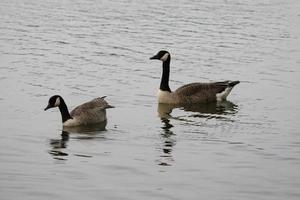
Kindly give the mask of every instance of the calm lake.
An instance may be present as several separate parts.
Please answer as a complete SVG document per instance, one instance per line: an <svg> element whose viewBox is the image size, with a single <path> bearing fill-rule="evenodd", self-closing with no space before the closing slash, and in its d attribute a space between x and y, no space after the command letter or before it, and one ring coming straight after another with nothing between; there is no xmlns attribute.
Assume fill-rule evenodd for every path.
<svg viewBox="0 0 300 200"><path fill-rule="evenodd" d="M215 200L292 199L298 200L300 196L300 115L300 26L300 1L296 0L174 0L133 1L129 0L64 0L1 0L0 5L0 169L0 200L76 199L143 200L186 200L211 199ZM198 105L188 108L174 108L157 104L156 95L162 72L161 62L148 59L162 49L168 50L172 55L170 85L173 90L187 83L229 80L241 80L240 84L235 87L225 103ZM108 121L106 127L81 130L63 130L59 109L44 110L50 97L56 94L62 95L70 109L99 96L107 96L106 100L116 108L107 110Z"/></svg>

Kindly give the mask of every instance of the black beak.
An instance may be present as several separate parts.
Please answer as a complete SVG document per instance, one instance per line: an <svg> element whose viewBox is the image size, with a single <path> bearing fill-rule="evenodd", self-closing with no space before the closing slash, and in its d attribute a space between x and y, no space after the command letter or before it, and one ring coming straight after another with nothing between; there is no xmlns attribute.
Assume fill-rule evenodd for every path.
<svg viewBox="0 0 300 200"><path fill-rule="evenodd" d="M46 108L43 110L45 111L49 109L50 108L52 107L48 104Z"/></svg>
<svg viewBox="0 0 300 200"><path fill-rule="evenodd" d="M150 60L157 59L159 59L158 55L154 55L156 56L150 57Z"/></svg>

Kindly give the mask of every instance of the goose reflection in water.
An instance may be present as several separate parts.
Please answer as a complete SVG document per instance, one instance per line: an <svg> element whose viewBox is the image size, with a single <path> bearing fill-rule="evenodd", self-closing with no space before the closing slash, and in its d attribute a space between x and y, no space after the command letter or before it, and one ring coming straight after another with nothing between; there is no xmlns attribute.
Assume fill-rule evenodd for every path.
<svg viewBox="0 0 300 200"><path fill-rule="evenodd" d="M171 164L174 160L172 156L173 147L175 146L176 142L176 141L174 138L175 135L172 130L171 130L173 126L168 118L161 117L161 121L163 124L163 126L161 127L163 131L161 135L163 139L163 144L161 148L159 149L162 149L162 155L160 155L159 164L157 165L166 166L171 166Z"/></svg>
<svg viewBox="0 0 300 200"><path fill-rule="evenodd" d="M50 139L50 143L51 149L49 152L53 157L54 159L61 160L67 160L64 157L69 155L67 153L63 152L63 148L64 150L67 146L67 142L69 141L69 133L66 131L62 131L60 139Z"/></svg>
<svg viewBox="0 0 300 200"><path fill-rule="evenodd" d="M174 160L172 156L173 147L176 145L175 135L171 129L174 127L171 123L169 118L171 118L170 114L172 110L174 107L170 108L168 104L158 104L158 111L160 119L161 119L162 125L161 129L163 131L161 135L163 139L163 146L159 149L162 149L162 155L160 155L160 157L158 165L165 166L171 166L171 165Z"/></svg>
<svg viewBox="0 0 300 200"><path fill-rule="evenodd" d="M178 108L185 111L196 113L196 114L191 115L191 117L195 117L214 118L224 118L224 116L228 115L232 115L236 114L238 110L238 106L235 104L229 101L224 101L220 102L216 102L199 104L184 105L182 106L166 104L158 104L158 114L160 118L171 118L175 119L177 118L170 115L173 109Z"/></svg>
<svg viewBox="0 0 300 200"><path fill-rule="evenodd" d="M222 119L227 119L225 115L234 115L238 110L238 106L230 101L223 101L221 102L217 102L202 104L197 104L182 106L178 106L167 104L158 104L157 111L163 125L161 128L164 131L161 135L163 139L163 146L161 149L163 150L163 154L160 156L159 165L167 166L171 166L171 165L174 160L172 156L173 147L176 145L175 135L172 130L173 126L170 120L186 121L180 117L173 117L171 114L174 108L178 108L185 111L196 113L189 116L190 117L197 117L211 119L211 118Z"/></svg>
<svg viewBox="0 0 300 200"><path fill-rule="evenodd" d="M107 123L106 121L95 125L85 126L65 127L64 126L61 135L62 136L58 139L50 139L49 143L51 148L52 149L48 152L53 156L54 159L59 160L66 160L66 158L69 154L64 152L64 151L67 147L67 143L68 143L70 139L71 134L73 139L78 139L85 140L97 138L103 138L103 135L99 136L99 132L100 133L106 130L105 128ZM92 157L90 156L84 155L74 154L75 156L86 157Z"/></svg>

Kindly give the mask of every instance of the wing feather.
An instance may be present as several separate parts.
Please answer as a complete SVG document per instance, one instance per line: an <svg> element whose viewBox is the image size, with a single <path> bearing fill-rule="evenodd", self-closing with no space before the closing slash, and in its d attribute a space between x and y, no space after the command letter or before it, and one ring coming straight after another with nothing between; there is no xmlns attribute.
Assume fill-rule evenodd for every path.
<svg viewBox="0 0 300 200"><path fill-rule="evenodd" d="M100 114L97 112L103 111L108 108L112 108L114 106L110 106L104 99L106 97L99 97L90 101L78 106L74 109L71 111L70 115L73 117L84 115L84 116L88 116L92 118L96 117L94 115Z"/></svg>
<svg viewBox="0 0 300 200"><path fill-rule="evenodd" d="M216 94L219 93L223 92L229 85L230 81L223 81L223 82L203 83L191 83L178 88L174 93L179 97L181 102L192 103L202 102L215 101L216 99Z"/></svg>

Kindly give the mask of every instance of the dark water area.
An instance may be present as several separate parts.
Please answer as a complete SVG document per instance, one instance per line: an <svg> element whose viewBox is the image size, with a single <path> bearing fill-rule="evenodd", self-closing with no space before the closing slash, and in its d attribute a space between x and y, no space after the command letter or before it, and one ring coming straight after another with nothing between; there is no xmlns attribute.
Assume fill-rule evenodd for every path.
<svg viewBox="0 0 300 200"><path fill-rule="evenodd" d="M23 199L171 199L299 199L300 195L300 125L299 121L300 103L300 37L300 2L296 0L254 1L223 0L203 1L129 1L125 0L107 1L47 1L5 0L0 2L0 129L0 199L10 200ZM157 104L156 93L160 83L161 63L148 60L161 49L167 49L172 54L170 86L174 90L185 83L230 80L241 80L240 84L233 89L226 102L203 104L180 108ZM107 96L106 100L116 108L107 110L108 124L80 129L63 129L58 108L43 112L50 96L60 94L71 109L98 96Z"/></svg>

